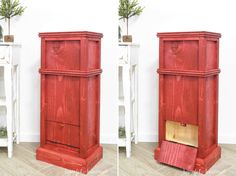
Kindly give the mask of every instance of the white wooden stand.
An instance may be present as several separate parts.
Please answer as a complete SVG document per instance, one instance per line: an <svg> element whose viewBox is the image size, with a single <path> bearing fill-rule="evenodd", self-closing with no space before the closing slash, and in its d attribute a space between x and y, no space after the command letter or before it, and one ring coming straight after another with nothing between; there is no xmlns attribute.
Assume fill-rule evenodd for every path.
<svg viewBox="0 0 236 176"><path fill-rule="evenodd" d="M0 43L0 65L3 69L3 77L2 75L3 81L1 82L5 85L1 87L5 88L4 89L1 97L0 98L0 106L2 106L6 108L6 117L7 137L5 138L0 138L0 147L8 147L8 157L11 158L13 154L13 141L16 141L17 144L19 144L19 116L20 112L19 97L19 73L20 51L20 45L11 43Z"/></svg>
<svg viewBox="0 0 236 176"><path fill-rule="evenodd" d="M119 138L118 143L118 147L126 147L126 156L129 157L131 156L131 142L134 141L136 145L138 142L138 86L138 53L139 45L130 43L119 43L119 55L120 53L119 60L119 126L125 127L125 138ZM123 115L122 112L122 107L123 109Z"/></svg>

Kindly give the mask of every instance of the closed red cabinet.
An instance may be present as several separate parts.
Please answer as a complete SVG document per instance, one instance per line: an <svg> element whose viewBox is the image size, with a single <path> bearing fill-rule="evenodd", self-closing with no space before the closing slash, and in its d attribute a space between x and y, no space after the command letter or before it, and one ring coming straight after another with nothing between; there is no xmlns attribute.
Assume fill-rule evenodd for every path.
<svg viewBox="0 0 236 176"><path fill-rule="evenodd" d="M159 75L159 143L155 153L155 159L162 162L178 167L189 170L195 170L204 173L220 158L220 148L218 145L218 74L220 73L219 66L219 42L220 34L211 32L174 32L172 33L158 33L159 41L159 67L158 71ZM188 151L189 156L185 158L184 153L179 153L176 151ZM179 161L173 163L171 160Z"/></svg>
<svg viewBox="0 0 236 176"><path fill-rule="evenodd" d="M102 148L99 141L100 104L100 75L102 71L100 61L101 42L102 34L100 33L88 32L60 32L40 33L41 41L41 66L40 70L41 78L41 119L40 146L37 150L36 155L37 159L70 169L86 173L102 158Z"/></svg>

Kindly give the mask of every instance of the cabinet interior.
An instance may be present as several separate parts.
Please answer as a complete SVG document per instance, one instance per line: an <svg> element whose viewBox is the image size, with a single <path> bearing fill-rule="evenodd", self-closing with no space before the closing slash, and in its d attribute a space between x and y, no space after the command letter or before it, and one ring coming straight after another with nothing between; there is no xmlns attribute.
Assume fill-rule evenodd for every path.
<svg viewBox="0 0 236 176"><path fill-rule="evenodd" d="M179 143L196 147L198 147L198 126L189 124L184 124L177 122L167 120L165 125L166 129L166 140L175 142Z"/></svg>

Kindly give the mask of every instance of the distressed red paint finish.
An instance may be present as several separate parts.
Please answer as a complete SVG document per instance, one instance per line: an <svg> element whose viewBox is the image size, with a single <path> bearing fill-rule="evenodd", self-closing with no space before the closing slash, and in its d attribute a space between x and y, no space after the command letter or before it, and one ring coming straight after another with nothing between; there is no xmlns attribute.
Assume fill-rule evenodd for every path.
<svg viewBox="0 0 236 176"><path fill-rule="evenodd" d="M177 167L191 171L194 169L194 165L197 153L197 149L193 147L189 147L185 145L180 144L166 141L162 141L159 160L160 162L164 163Z"/></svg>
<svg viewBox="0 0 236 176"><path fill-rule="evenodd" d="M165 123L168 120L181 123L182 124L189 124L198 126L198 138L197 157L194 166L194 170L204 173L221 157L221 150L218 144L218 74L220 73L219 66L219 38L222 36L218 33L208 32L202 31L204 32L185 32L159 33L156 35L160 38L159 43L159 67L158 71L159 75L159 144L155 151L155 159L160 161L161 145L166 139L165 132L166 134Z"/></svg>
<svg viewBox="0 0 236 176"><path fill-rule="evenodd" d="M102 158L102 148L99 141L100 107L100 74L102 73L100 60L101 42L102 34L98 33L83 31L85 32L60 32L40 33L41 41L41 66L40 70L41 78L41 112L40 145L36 152L36 159L74 170L86 173Z"/></svg>

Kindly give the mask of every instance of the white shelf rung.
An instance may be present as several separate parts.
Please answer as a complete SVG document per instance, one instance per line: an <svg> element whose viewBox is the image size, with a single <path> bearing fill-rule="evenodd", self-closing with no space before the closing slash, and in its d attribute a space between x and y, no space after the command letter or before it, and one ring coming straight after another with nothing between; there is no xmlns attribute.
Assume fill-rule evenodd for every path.
<svg viewBox="0 0 236 176"><path fill-rule="evenodd" d="M126 145L126 138L119 138L118 143L118 147L125 147Z"/></svg>
<svg viewBox="0 0 236 176"><path fill-rule="evenodd" d="M0 106L6 106L6 97L0 97Z"/></svg>
<svg viewBox="0 0 236 176"><path fill-rule="evenodd" d="M119 97L119 100L118 105L120 106L124 106L124 97Z"/></svg>
<svg viewBox="0 0 236 176"><path fill-rule="evenodd" d="M4 147L8 146L8 142L7 144L8 140L7 138L0 138L0 147Z"/></svg>

